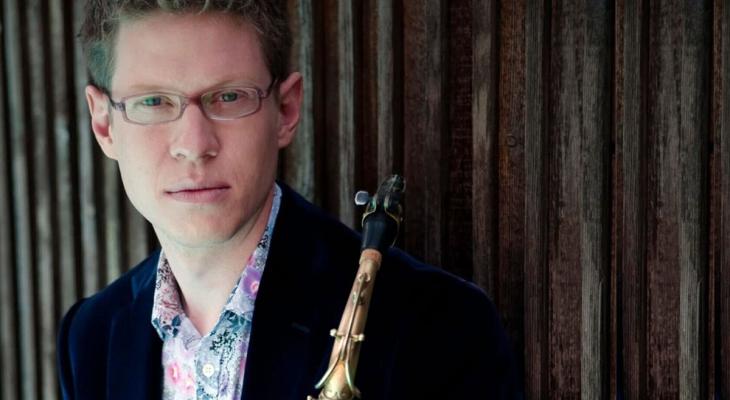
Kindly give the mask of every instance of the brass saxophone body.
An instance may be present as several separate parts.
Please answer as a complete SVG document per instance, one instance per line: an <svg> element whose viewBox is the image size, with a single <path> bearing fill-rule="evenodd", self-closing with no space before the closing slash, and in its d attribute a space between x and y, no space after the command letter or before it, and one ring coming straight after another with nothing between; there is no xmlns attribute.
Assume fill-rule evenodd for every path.
<svg viewBox="0 0 730 400"><path fill-rule="evenodd" d="M399 175L393 175L381 184L376 194L371 197L366 192L358 192L355 200L357 205L367 205L362 219L363 229L361 252L359 267L338 328L330 331L330 335L334 337L334 343L327 371L314 388L321 390L317 398L308 396L307 400L349 400L361 398L361 393L354 384L359 356L360 345L365 338L364 333L374 282L382 261L382 254L394 243L402 218L403 210L401 202L405 187L405 181Z"/></svg>

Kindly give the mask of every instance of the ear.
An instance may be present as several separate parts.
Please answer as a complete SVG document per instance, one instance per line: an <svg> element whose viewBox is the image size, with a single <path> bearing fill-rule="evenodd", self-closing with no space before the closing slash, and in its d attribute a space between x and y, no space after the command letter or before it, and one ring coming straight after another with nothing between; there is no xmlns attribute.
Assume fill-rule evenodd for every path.
<svg viewBox="0 0 730 400"><path fill-rule="evenodd" d="M97 141L102 150L106 156L112 159L116 159L116 155L115 151L113 138L111 134L111 128L110 109L108 100L106 94L101 90L95 86L91 85L87 85L85 89L86 98L90 113L91 119L91 126Z"/></svg>
<svg viewBox="0 0 730 400"><path fill-rule="evenodd" d="M303 81L300 73L294 71L287 79L280 83L279 88L279 118L280 124L277 138L279 148L284 148L290 144L296 132L300 117L303 94Z"/></svg>

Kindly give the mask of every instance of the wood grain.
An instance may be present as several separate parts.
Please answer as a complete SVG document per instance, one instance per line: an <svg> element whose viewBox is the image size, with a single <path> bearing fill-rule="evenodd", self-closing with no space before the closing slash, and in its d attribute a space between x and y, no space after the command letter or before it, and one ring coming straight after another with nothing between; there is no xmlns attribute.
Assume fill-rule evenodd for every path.
<svg viewBox="0 0 730 400"><path fill-rule="evenodd" d="M34 324L30 329L36 329L38 353L36 360L40 388L38 392L43 399L52 399L56 397L55 350L55 340L54 285L56 269L54 263L56 256L53 241L53 230L52 200L53 191L51 181L53 168L52 163L53 146L52 125L48 111L53 105L51 96L32 96L28 100L30 111L32 169L32 185L30 202L34 205L32 219L34 223L33 241L34 255L30 273L37 309ZM28 42L29 84L30 93L45 93L46 77L50 75L49 64L44 61L47 57L45 52L48 33L46 19L46 3L39 0L32 0L26 3L26 26L39 26L43 29L31 29L26 32Z"/></svg>
<svg viewBox="0 0 730 400"><path fill-rule="evenodd" d="M718 190L718 207L716 217L712 219L718 222L717 233L713 246L716 250L715 256L718 273L718 323L719 333L715 336L719 338L717 345L718 349L714 355L718 358L717 391L723 398L730 398L730 7L726 3L718 2L722 6L716 7L719 30L719 36L715 38L716 45L719 49L718 56L719 67L715 72L716 79L714 83L716 90L718 102L717 124L715 134L716 171Z"/></svg>
<svg viewBox="0 0 730 400"><path fill-rule="evenodd" d="M338 4L337 21L338 34L337 38L338 66L338 127L337 132L339 148L337 155L337 173L339 185L338 215L341 221L352 227L355 227L355 212L353 200L355 191L355 177L357 173L357 162L355 154L357 143L356 121L357 115L356 109L357 99L355 69L355 16L353 8L353 0L340 0Z"/></svg>
<svg viewBox="0 0 730 400"><path fill-rule="evenodd" d="M27 50L23 45L27 45L23 29L25 14L20 12L19 4L15 1L6 1L4 5L6 24L6 40L5 44L7 64L9 102L8 107L10 115L10 148L14 221L15 269L18 321L18 342L23 351L19 352L20 392L22 398L34 399L38 394L39 377L36 372L38 355L37 331L35 321L37 306L34 283L33 236L32 202L30 189L32 177L31 170L32 154L28 154L32 128L28 122L30 117L24 84L27 80L26 74Z"/></svg>
<svg viewBox="0 0 730 400"><path fill-rule="evenodd" d="M58 255L56 263L58 267L58 280L57 289L60 293L57 298L61 302L56 307L55 313L64 312L78 299L76 264L77 217L76 196L74 189L78 183L75 168L75 150L74 145L76 141L74 104L69 101L73 97L73 68L67 68L74 65L70 59L71 51L68 45L68 19L70 10L65 9L62 0L55 0L49 3L50 12L50 48L53 64L54 76L64 77L53 85L53 112L54 164L56 224L54 233Z"/></svg>
<svg viewBox="0 0 730 400"><path fill-rule="evenodd" d="M708 211L707 172L710 105L708 93L709 89L710 31L711 25L709 1L697 1L684 4L684 10L679 10L684 17L680 75L681 83L681 102L679 128L680 138L678 160L680 187L678 203L679 209L678 221L680 278L680 358L679 362L680 386L680 399L706 398L704 381L707 368L706 364L707 264L707 219Z"/></svg>
<svg viewBox="0 0 730 400"><path fill-rule="evenodd" d="M609 360L608 356L609 332L609 249L610 241L609 220L610 195L609 190L610 164L609 147L612 122L610 89L612 53L610 45L611 41L612 11L609 3L587 2L583 5L582 42L577 48L576 61L583 63L580 79L579 97L575 99L580 111L580 167L577 171L582 171L580 199L580 244L582 275L581 280L581 340L582 344L581 363L581 398L586 399L607 399L609 394Z"/></svg>
<svg viewBox="0 0 730 400"><path fill-rule="evenodd" d="M581 4L567 1L552 3L551 36L550 112L552 120L549 125L551 154L549 156L551 197L548 226L550 280L550 346L551 392L569 398L581 398L582 372L581 368L582 342L581 296L584 249L582 237L583 213L583 177L586 173L582 151L584 146L583 133L584 114L583 103L587 98L582 93L587 66L584 60L586 40L585 33L585 11Z"/></svg>
<svg viewBox="0 0 730 400"><path fill-rule="evenodd" d="M525 15L526 1L516 1L503 4L499 11L499 29L501 33L499 44L499 52L500 56L498 88L498 127L497 136L493 139L496 145L495 153L481 156L492 158L496 164L496 169L489 172L497 173L492 177L494 187L488 188L495 196L496 203L485 205L491 208L497 224L486 228L495 230L492 235L496 234L498 255L495 259L494 271L497 283L493 295L494 300L516 348L522 348L524 343L523 334L524 293L525 270L524 266L525 248L525 173L525 89L526 81L525 58Z"/></svg>
<svg viewBox="0 0 730 400"><path fill-rule="evenodd" d="M548 239L548 205L551 200L549 188L548 173L549 150L548 129L549 118L548 109L549 99L548 95L550 47L545 33L550 31L550 21L546 17L549 13L547 2L536 2L526 8L525 29L525 158L525 249L524 262L525 346L524 359L525 389L526 399L550 399L549 361L550 357L549 336L550 332L549 299Z"/></svg>
<svg viewBox="0 0 730 400"><path fill-rule="evenodd" d="M315 125L314 100L316 89L314 72L315 44L314 13L312 3L305 1L290 1L290 16L294 38L292 68L302 74L304 93L300 122L297 133L292 143L284 152L284 172L283 179L307 199L315 201L315 188L317 184L315 169Z"/></svg>
<svg viewBox="0 0 730 400"><path fill-rule="evenodd" d="M444 35L445 9L443 0L431 0L426 2L404 1L404 76L409 77L404 83L404 171L409 187L409 195L419 201L410 202L406 210L405 239L405 249L431 264L442 265L443 228L443 183L445 161L443 151L445 107L444 88Z"/></svg>
<svg viewBox="0 0 730 400"><path fill-rule="evenodd" d="M499 45L498 36L499 28L497 22L499 18L496 1L484 2L480 0L472 0L472 48L473 64L471 80L472 84L472 170L472 206L473 222L472 226L473 250L473 279L493 297L497 286L495 281L498 258L497 233L498 201L497 159L498 99Z"/></svg>
<svg viewBox="0 0 730 400"><path fill-rule="evenodd" d="M79 223L81 230L80 260L82 271L82 296L89 296L97 291L101 287L102 279L98 266L102 252L99 239L101 230L97 221L97 207L98 201L96 197L97 184L95 174L96 168L95 161L97 149L90 127L88 111L84 89L88 81L85 67L85 58L79 41L74 41L74 63L76 67L74 72L78 134L77 150L78 158L80 217ZM83 19L83 2L73 2L73 31L78 33Z"/></svg>
<svg viewBox="0 0 730 400"><path fill-rule="evenodd" d="M9 109L9 104L7 83L5 79L0 79L0 118L3 122L0 138L0 380L3 384L0 390L0 399L12 399L20 397L19 387L18 352L17 317L15 303L17 296L15 281L15 265L13 257L13 249L15 242L14 230L10 222L14 218L13 214L11 177L12 165L10 155L12 150L10 136L10 115L5 111ZM0 56L0 76L6 76L6 64L12 60L6 60L8 20L4 17L8 14L7 3L3 1L2 16L2 24L3 28L0 32L2 36L3 52Z"/></svg>
<svg viewBox="0 0 730 400"><path fill-rule="evenodd" d="M620 318L617 333L617 351L622 353L619 378L623 383L623 394L629 399L639 399L646 396L646 272L645 252L646 222L645 210L647 206L645 189L646 179L645 165L642 161L646 156L646 101L645 80L646 62L645 31L646 25L643 15L645 2L633 0L618 1L617 21L616 50L619 61L616 70L616 134L617 158L615 174L615 197L616 211L613 218L617 233L615 239L615 264L620 277L617 292Z"/></svg>

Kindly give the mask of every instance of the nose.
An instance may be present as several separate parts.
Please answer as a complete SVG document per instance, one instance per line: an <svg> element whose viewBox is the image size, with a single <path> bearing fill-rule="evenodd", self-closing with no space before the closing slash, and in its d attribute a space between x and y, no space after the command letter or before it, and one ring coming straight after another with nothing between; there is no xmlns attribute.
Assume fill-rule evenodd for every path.
<svg viewBox="0 0 730 400"><path fill-rule="evenodd" d="M174 122L175 138L170 147L170 153L173 158L193 162L197 162L217 156L220 149L220 144L216 135L213 122L204 115L200 107L196 104L190 104L184 111L180 119Z"/></svg>

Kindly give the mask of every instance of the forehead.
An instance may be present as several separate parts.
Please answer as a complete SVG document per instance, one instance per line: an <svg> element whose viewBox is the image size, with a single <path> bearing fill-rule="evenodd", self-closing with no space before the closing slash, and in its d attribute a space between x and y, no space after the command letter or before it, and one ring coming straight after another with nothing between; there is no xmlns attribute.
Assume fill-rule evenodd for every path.
<svg viewBox="0 0 730 400"><path fill-rule="evenodd" d="M251 24L241 19L218 13L194 14L176 14L157 12L141 18L120 23L115 49L114 73L111 84L111 89L122 94L141 89L168 89L183 92L193 92L224 83L242 83L261 84L268 82L269 76L257 32Z"/></svg>

